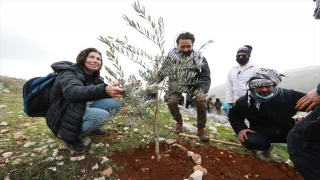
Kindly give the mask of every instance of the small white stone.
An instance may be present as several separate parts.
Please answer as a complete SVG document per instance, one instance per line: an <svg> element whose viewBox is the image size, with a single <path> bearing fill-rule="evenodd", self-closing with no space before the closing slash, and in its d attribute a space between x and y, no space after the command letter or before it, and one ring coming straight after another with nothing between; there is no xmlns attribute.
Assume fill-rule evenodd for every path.
<svg viewBox="0 0 320 180"><path fill-rule="evenodd" d="M202 180L203 174L203 172L199 170L195 171L193 174L192 173L188 179L189 180Z"/></svg>
<svg viewBox="0 0 320 180"><path fill-rule="evenodd" d="M0 108L7 108L9 106L5 105L0 105Z"/></svg>
<svg viewBox="0 0 320 180"><path fill-rule="evenodd" d="M129 129L129 127L124 127L124 131L130 130Z"/></svg>
<svg viewBox="0 0 320 180"><path fill-rule="evenodd" d="M105 164L103 163L109 161L110 160L106 157L102 157L102 158L101 164Z"/></svg>
<svg viewBox="0 0 320 180"><path fill-rule="evenodd" d="M10 131L6 129L4 129L0 131L1 135L2 134Z"/></svg>
<svg viewBox="0 0 320 180"><path fill-rule="evenodd" d="M57 165L59 166L63 166L64 164L64 162L62 161L60 162L58 162Z"/></svg>
<svg viewBox="0 0 320 180"><path fill-rule="evenodd" d="M10 161L8 158L5 160L5 164L9 163Z"/></svg>
<svg viewBox="0 0 320 180"><path fill-rule="evenodd" d="M8 126L8 123L6 122L2 122L1 121L0 126Z"/></svg>
<svg viewBox="0 0 320 180"><path fill-rule="evenodd" d="M75 160L79 161L85 159L85 156L80 156L78 157L70 157L71 162L72 161L77 161Z"/></svg>
<svg viewBox="0 0 320 180"><path fill-rule="evenodd" d="M191 151L187 151L187 156L191 156L195 153Z"/></svg>
<svg viewBox="0 0 320 180"><path fill-rule="evenodd" d="M166 142L166 143L170 145L171 144L175 143L176 141L177 140L168 139L164 141Z"/></svg>
<svg viewBox="0 0 320 180"><path fill-rule="evenodd" d="M54 149L52 155L52 157L56 157L58 153L58 149Z"/></svg>
<svg viewBox="0 0 320 180"><path fill-rule="evenodd" d="M23 160L20 158L16 159L12 162L12 165L16 165L21 164L19 163Z"/></svg>
<svg viewBox="0 0 320 180"><path fill-rule="evenodd" d="M139 129L138 128L134 128L133 132L134 130L134 132L138 132Z"/></svg>
<svg viewBox="0 0 320 180"><path fill-rule="evenodd" d="M182 145L175 143L171 146L175 147L176 146L180 148L182 147Z"/></svg>
<svg viewBox="0 0 320 180"><path fill-rule="evenodd" d="M12 152L5 152L7 153L3 153L2 156L4 158L8 158L9 157L14 153Z"/></svg>
<svg viewBox="0 0 320 180"><path fill-rule="evenodd" d="M60 156L54 158L57 160L62 160L64 158L61 154Z"/></svg>
<svg viewBox="0 0 320 180"><path fill-rule="evenodd" d="M92 167L92 170L98 169L98 167L99 167L97 163L96 164L96 165Z"/></svg>
<svg viewBox="0 0 320 180"><path fill-rule="evenodd" d="M22 146L26 148L32 146L37 143L33 142L28 142L26 143Z"/></svg>
<svg viewBox="0 0 320 180"><path fill-rule="evenodd" d="M57 167L50 167L47 169L54 171L58 170L55 168Z"/></svg>

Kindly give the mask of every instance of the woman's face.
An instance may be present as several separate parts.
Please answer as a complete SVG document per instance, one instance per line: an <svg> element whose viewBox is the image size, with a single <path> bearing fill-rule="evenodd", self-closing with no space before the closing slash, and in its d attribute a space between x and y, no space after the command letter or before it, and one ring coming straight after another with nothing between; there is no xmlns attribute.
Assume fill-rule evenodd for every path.
<svg viewBox="0 0 320 180"><path fill-rule="evenodd" d="M95 71L99 70L99 69L101 66L101 57L99 53L97 52L90 52L86 59L85 63L84 64L87 71L91 74Z"/></svg>

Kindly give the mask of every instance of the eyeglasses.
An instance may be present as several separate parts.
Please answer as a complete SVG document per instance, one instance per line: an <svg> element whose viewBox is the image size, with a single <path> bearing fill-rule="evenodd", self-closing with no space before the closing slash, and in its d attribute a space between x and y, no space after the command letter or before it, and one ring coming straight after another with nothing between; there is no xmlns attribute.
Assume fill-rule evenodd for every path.
<svg viewBox="0 0 320 180"><path fill-rule="evenodd" d="M191 45L188 45L184 46L178 46L183 49L183 48L187 47L185 48L191 48L193 46Z"/></svg>
<svg viewBox="0 0 320 180"><path fill-rule="evenodd" d="M244 54L240 54L242 55L236 55L237 58L243 57L244 58L248 57L248 55Z"/></svg>

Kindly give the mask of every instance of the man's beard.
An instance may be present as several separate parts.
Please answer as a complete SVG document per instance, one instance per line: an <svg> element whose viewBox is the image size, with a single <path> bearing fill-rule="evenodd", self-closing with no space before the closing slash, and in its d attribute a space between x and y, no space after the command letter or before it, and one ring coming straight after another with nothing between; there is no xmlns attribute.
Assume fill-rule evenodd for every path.
<svg viewBox="0 0 320 180"><path fill-rule="evenodd" d="M188 57L192 54L192 50L187 50L189 51L182 51L180 52L183 56Z"/></svg>

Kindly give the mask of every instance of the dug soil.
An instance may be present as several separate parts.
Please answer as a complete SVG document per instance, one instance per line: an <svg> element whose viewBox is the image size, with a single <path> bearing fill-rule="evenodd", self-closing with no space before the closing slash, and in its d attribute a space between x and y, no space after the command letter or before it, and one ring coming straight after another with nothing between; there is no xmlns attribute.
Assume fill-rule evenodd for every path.
<svg viewBox="0 0 320 180"><path fill-rule="evenodd" d="M247 154L241 154L228 150L218 149L217 147L207 146L201 144L195 145L180 141L176 143L182 145L182 148L177 146L167 145L164 143L160 143L161 160L158 162L155 152L155 144L151 143L143 147L139 147L121 152L116 152L112 157L113 161L117 163L117 165L123 167L123 171L116 172L119 179L124 180L179 180L188 179L189 177L194 171L193 167L197 165L191 157L186 155L188 150L201 155L201 166L207 170L207 174L203 176L203 180L213 180L230 179L235 180L239 179L280 180L304 180L291 165L288 164L274 161L268 162L264 162L260 160L255 152L251 152Z"/></svg>

